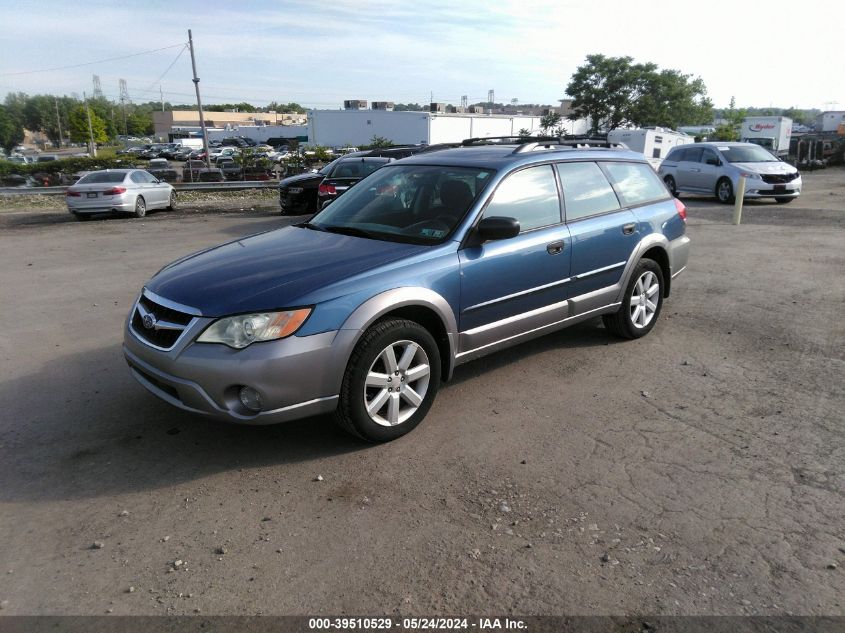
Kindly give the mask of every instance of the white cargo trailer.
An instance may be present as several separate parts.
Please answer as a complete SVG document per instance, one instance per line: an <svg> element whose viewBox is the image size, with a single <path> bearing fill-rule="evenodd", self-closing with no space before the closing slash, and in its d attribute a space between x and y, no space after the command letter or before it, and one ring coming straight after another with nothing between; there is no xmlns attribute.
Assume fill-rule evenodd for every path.
<svg viewBox="0 0 845 633"><path fill-rule="evenodd" d="M616 143L623 143L632 150L642 153L656 170L671 149L677 146L694 142L694 138L684 133L661 127L648 127L650 128L634 129L618 128L608 132L608 141Z"/></svg>
<svg viewBox="0 0 845 633"><path fill-rule="evenodd" d="M787 156L789 149L793 123L790 118L781 116L760 116L756 117L747 117L743 120L740 141L758 144L778 156Z"/></svg>

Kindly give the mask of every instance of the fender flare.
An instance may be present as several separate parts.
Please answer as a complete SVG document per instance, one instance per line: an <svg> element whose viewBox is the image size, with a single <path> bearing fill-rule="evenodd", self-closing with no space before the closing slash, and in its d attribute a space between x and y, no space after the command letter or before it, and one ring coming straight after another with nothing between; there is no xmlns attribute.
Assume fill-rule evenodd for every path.
<svg viewBox="0 0 845 633"><path fill-rule="evenodd" d="M620 286L615 301L620 303L624 297L624 293L636 265L640 260L645 252L656 246L661 248L666 254L668 259L669 251L669 241L664 235L657 233L651 233L643 238L637 245L629 258L623 271L622 277L619 282ZM666 287L666 293L668 296L669 285L671 282L671 269L669 279L664 280Z"/></svg>

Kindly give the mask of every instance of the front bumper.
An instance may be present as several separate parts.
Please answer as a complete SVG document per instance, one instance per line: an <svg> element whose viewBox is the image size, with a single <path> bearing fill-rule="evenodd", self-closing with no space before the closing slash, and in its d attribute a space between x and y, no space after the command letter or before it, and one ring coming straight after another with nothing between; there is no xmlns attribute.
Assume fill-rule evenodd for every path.
<svg viewBox="0 0 845 633"><path fill-rule="evenodd" d="M355 342L348 332L329 332L303 337L292 336L278 341L256 343L238 351L221 344L196 344L192 341L213 319L198 318L171 350L159 350L140 340L127 322L123 351L133 377L148 390L163 400L186 411L243 424L271 424L331 412L336 408L345 363L340 356ZM249 386L261 393L264 409L257 413L244 407L237 396L241 386Z"/></svg>
<svg viewBox="0 0 845 633"><path fill-rule="evenodd" d="M802 185L802 179L799 177L790 182L782 184L775 184L767 183L761 180L753 179L747 179L744 199L775 198L795 198L800 196Z"/></svg>

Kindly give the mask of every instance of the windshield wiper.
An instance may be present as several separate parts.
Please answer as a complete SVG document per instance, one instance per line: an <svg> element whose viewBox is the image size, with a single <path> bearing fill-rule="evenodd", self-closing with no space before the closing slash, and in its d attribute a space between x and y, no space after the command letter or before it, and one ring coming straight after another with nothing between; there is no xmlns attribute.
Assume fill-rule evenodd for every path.
<svg viewBox="0 0 845 633"><path fill-rule="evenodd" d="M323 230L334 233L360 237L374 239L374 233L356 227L336 226L324 226Z"/></svg>
<svg viewBox="0 0 845 633"><path fill-rule="evenodd" d="M319 225L311 223L306 221L298 224L292 225L298 228L303 228L318 231L326 231L326 229Z"/></svg>

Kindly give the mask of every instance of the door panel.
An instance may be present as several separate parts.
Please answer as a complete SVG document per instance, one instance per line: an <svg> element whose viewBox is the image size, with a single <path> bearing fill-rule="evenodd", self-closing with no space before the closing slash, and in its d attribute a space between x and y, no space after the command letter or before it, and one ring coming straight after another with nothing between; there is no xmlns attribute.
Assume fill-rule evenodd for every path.
<svg viewBox="0 0 845 633"><path fill-rule="evenodd" d="M685 148L676 169L676 184L678 188L689 190L696 190L700 187L698 176L701 171L700 157L702 152L701 148Z"/></svg>

